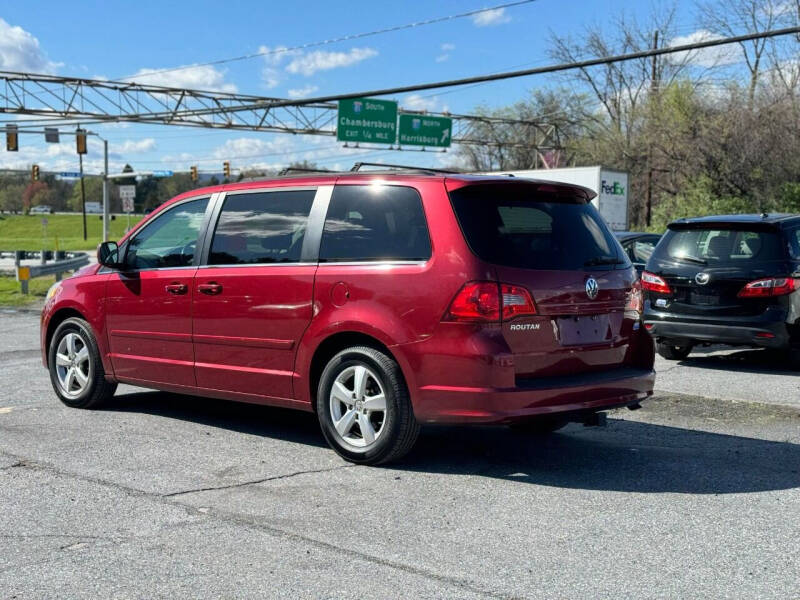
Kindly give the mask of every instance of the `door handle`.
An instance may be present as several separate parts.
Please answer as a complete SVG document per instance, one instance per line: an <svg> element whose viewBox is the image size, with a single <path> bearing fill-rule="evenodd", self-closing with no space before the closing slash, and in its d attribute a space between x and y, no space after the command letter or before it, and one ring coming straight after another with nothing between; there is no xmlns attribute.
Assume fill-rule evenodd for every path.
<svg viewBox="0 0 800 600"><path fill-rule="evenodd" d="M189 287L185 284L179 283L172 283L165 286L166 292L177 295L181 295L186 293Z"/></svg>
<svg viewBox="0 0 800 600"><path fill-rule="evenodd" d="M222 285L214 282L208 282L210 283L198 284L198 291L204 294L209 295L216 295L222 292Z"/></svg>

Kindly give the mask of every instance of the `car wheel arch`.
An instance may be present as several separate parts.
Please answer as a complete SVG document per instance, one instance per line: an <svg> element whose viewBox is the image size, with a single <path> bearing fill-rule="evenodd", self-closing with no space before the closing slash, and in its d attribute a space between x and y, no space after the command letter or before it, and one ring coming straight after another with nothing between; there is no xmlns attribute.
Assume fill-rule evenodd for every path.
<svg viewBox="0 0 800 600"><path fill-rule="evenodd" d="M308 396L311 402L312 408L315 407L317 388L323 371L330 360L341 351L351 347L366 346L382 352L397 362L404 377L408 381L405 369L391 348L374 336L358 331L342 331L334 333L321 340L312 353L306 373L306 377Z"/></svg>
<svg viewBox="0 0 800 600"><path fill-rule="evenodd" d="M88 323L89 321L84 314L72 307L65 307L59 309L52 314L48 322L45 340L45 353L49 352L51 342L57 328L66 320L72 317L82 319Z"/></svg>

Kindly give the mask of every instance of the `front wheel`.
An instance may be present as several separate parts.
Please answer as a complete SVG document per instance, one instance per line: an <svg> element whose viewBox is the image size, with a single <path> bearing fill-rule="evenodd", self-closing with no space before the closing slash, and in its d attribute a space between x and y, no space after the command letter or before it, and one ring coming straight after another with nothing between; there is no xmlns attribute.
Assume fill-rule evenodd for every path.
<svg viewBox="0 0 800 600"><path fill-rule="evenodd" d="M117 385L106 380L96 340L87 322L78 318L69 318L59 325L52 338L48 353L48 365L51 382L56 393L63 403L73 408L96 408L113 396Z"/></svg>
<svg viewBox="0 0 800 600"><path fill-rule="evenodd" d="M317 393L316 408L322 431L329 445L346 460L360 464L380 464L400 459L411 449L419 433L419 425L414 416L409 394L399 366L391 357L371 347L352 347L341 352L332 358L322 373Z"/></svg>
<svg viewBox="0 0 800 600"><path fill-rule="evenodd" d="M682 360L688 357L693 348L692 344L679 345L668 341L663 342L658 342L657 347L658 353L664 358L670 360Z"/></svg>

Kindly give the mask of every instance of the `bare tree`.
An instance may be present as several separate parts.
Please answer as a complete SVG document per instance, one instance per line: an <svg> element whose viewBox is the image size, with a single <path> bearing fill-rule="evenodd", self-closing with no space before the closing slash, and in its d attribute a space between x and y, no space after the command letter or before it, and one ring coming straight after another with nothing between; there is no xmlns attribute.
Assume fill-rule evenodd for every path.
<svg viewBox="0 0 800 600"><path fill-rule="evenodd" d="M796 0L706 0L698 4L702 24L707 30L716 35L727 37L765 31L796 21L800 3ZM749 73L748 98L748 107L753 107L760 78L763 72L771 42L766 38L738 42Z"/></svg>

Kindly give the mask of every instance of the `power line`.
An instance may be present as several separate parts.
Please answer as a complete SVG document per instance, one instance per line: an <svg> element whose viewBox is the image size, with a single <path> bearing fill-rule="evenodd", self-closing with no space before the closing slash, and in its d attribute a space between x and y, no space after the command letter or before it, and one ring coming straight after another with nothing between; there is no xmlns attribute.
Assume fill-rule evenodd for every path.
<svg viewBox="0 0 800 600"><path fill-rule="evenodd" d="M302 44L290 47L280 47L269 50L246 54L239 56L178 67L160 69L119 78L111 81L122 81L165 73L173 72L206 66L213 66L233 62L241 61L259 57L293 52L340 42L356 40L383 34L435 24L473 16L480 14L504 9L531 3L538 0L519 0L494 6L415 22L398 25L372 31L346 35L324 40Z"/></svg>
<svg viewBox="0 0 800 600"><path fill-rule="evenodd" d="M790 27L777 30L772 30L686 44L661 48L656 48L624 54L521 70L510 71L443 81L348 93L308 98L301 100L284 100L274 101L270 100L238 106L227 111L251 110L255 108L301 106L305 104L331 102L340 100L391 95L434 89L459 86L565 71L671 54L760 39L776 37L800 33L800 27ZM214 108L206 111L195 111L194 115L214 112Z"/></svg>

